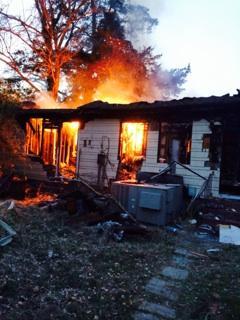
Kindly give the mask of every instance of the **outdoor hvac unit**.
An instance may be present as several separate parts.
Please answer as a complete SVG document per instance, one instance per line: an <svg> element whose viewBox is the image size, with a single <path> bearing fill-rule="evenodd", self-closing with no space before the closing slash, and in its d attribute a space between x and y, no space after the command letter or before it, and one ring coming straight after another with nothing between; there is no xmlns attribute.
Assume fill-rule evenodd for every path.
<svg viewBox="0 0 240 320"><path fill-rule="evenodd" d="M174 184L142 184L134 183L127 181L116 181L118 182L113 182L111 190L113 194L116 198L124 207L127 211L135 216L137 220L147 223L158 225L164 225L168 223L176 217L181 211L183 202L182 197L182 185Z"/></svg>

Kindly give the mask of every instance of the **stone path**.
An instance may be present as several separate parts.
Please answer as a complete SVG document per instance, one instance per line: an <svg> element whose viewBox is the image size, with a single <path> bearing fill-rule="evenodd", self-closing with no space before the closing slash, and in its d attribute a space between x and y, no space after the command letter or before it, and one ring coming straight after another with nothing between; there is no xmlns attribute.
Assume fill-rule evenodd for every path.
<svg viewBox="0 0 240 320"><path fill-rule="evenodd" d="M178 299L180 293L181 283L186 280L189 274L188 268L191 262L192 255L184 248L178 247L175 251L174 255L169 263L169 265L164 267L161 271L159 277L154 277L149 281L145 287L146 291L156 297L158 301L162 301L159 303L154 303L151 301L145 301L139 306L138 310L134 315L134 320L149 320L172 319L176 319L176 313L174 305Z"/></svg>

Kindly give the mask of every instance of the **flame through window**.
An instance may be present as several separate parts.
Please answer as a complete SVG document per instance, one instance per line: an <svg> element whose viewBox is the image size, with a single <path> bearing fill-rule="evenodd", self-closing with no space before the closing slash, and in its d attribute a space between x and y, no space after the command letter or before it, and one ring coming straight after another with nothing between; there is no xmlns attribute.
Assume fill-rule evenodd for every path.
<svg viewBox="0 0 240 320"><path fill-rule="evenodd" d="M121 135L121 144L120 155L121 159L130 159L128 158L134 159L135 157L144 156L145 154L146 132L147 131L146 124L142 122L124 122L123 124L122 122Z"/></svg>

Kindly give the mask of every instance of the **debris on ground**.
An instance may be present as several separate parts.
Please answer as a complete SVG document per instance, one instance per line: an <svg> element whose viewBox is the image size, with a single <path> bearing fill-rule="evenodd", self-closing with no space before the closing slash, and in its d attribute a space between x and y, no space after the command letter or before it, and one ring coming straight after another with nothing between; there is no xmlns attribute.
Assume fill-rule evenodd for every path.
<svg viewBox="0 0 240 320"><path fill-rule="evenodd" d="M190 218L189 223L193 225L197 224L197 220L195 219L191 219Z"/></svg>
<svg viewBox="0 0 240 320"><path fill-rule="evenodd" d="M212 248L210 249L209 250L208 248L207 253L212 254L212 253L216 253L220 252L220 249L218 248Z"/></svg>
<svg viewBox="0 0 240 320"><path fill-rule="evenodd" d="M240 245L240 228L232 225L220 225L219 237L219 241L222 243L229 244Z"/></svg>
<svg viewBox="0 0 240 320"><path fill-rule="evenodd" d="M198 225L203 224L207 224L212 226L221 225L219 224L228 225L232 225L240 227L240 205L239 201L233 201L222 199L201 199L196 206L195 213Z"/></svg>
<svg viewBox="0 0 240 320"><path fill-rule="evenodd" d="M198 202L195 203L194 214L194 219L190 219L189 223L196 226L196 233L200 238L219 239L220 242L230 243L239 242L235 239L227 239L223 240L223 233L229 231L229 229L234 230L236 235L238 229L240 228L240 203L237 201L222 199L217 199L213 198L211 199L198 199Z"/></svg>
<svg viewBox="0 0 240 320"><path fill-rule="evenodd" d="M3 235L1 231L0 233L1 237L0 238L0 246L2 246L2 247L8 244L12 241L13 236L17 235L16 234L15 230L13 230L13 228L1 219L0 220L0 227L2 232L3 230Z"/></svg>
<svg viewBox="0 0 240 320"><path fill-rule="evenodd" d="M109 234L109 237L118 241L131 236L148 236L150 232L148 228L136 221L134 217L126 211L120 203L110 194L103 194L97 191L85 182L78 180L72 180L69 184L64 193L59 196L59 205L68 211L70 215L77 215L83 221L89 225L98 225L104 232Z"/></svg>
<svg viewBox="0 0 240 320"><path fill-rule="evenodd" d="M1 251L0 276L0 320L44 320L97 319L130 320L135 309L146 297L144 290L145 283L158 272L163 264L166 264L174 249L175 240L163 230L154 230L147 242L144 237L135 238L131 241L110 241L108 228L115 231L119 227L118 222L100 222L100 224L88 225L78 214L72 215L62 208L55 208L50 213L48 209L42 211L36 198L35 204L25 206L20 201L16 201L13 209L8 212L9 202L0 208L0 216L6 220L17 231L17 239ZM118 240L122 233L115 232L114 237ZM128 219L125 212L120 219ZM133 224L124 226L133 228Z"/></svg>

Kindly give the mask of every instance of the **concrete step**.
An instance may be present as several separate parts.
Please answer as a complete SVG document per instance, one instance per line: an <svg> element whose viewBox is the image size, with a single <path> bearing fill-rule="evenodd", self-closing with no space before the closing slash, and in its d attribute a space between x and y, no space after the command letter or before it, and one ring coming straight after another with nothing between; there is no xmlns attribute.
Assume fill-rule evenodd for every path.
<svg viewBox="0 0 240 320"><path fill-rule="evenodd" d="M188 276L189 272L187 270L183 269L176 268L169 266L163 269L161 273L162 275L169 278L173 280L185 280Z"/></svg>
<svg viewBox="0 0 240 320"><path fill-rule="evenodd" d="M176 301L177 301L178 298L177 289L173 282L169 281L167 281L154 277L148 283L145 288L147 292L166 298L167 300Z"/></svg>
<svg viewBox="0 0 240 320"><path fill-rule="evenodd" d="M148 313L166 318L167 319L174 319L176 318L176 314L175 310L171 308L164 305L159 304L150 302L144 301L142 305L141 304L140 309Z"/></svg>

